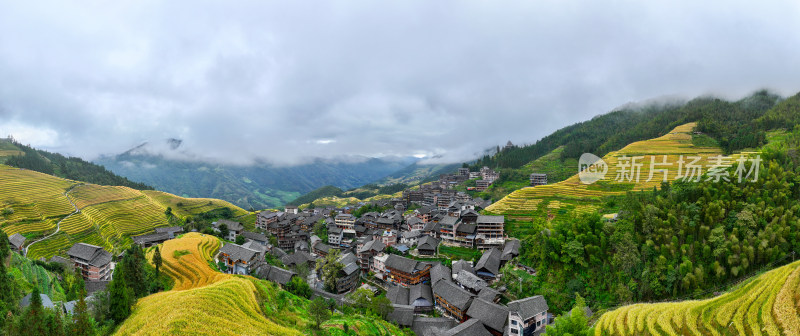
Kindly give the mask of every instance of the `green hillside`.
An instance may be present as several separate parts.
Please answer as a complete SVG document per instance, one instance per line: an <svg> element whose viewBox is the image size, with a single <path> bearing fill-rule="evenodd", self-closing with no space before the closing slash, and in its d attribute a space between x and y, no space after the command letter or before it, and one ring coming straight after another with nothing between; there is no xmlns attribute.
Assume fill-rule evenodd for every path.
<svg viewBox="0 0 800 336"><path fill-rule="evenodd" d="M154 189L145 184L132 181L126 178L114 174L103 167L76 157L66 157L60 154L35 149L21 144L11 139L0 139L0 163L14 167L28 169L72 180L78 180L96 184L125 186L141 190Z"/></svg>
<svg viewBox="0 0 800 336"><path fill-rule="evenodd" d="M577 176L555 184L520 189L488 208L487 212L507 216L508 232L523 241L522 261L538 270L539 274L524 291L546 295L553 311L562 311L573 305L573 293L579 293L595 308L609 307L621 303L700 295L710 292L722 285L745 278L766 265L784 261L800 248L799 236L800 208L795 201L800 195L800 159L796 155L800 142L800 131L795 124L783 124L777 129L763 119L798 120L800 95L796 95L759 114L740 114L737 121L746 132L741 139L764 137L764 145L751 149L752 144L735 144L728 137L727 150L741 147L745 150L731 153L734 164L739 155L760 155L762 162L757 181L740 184L735 178L721 181L675 182L676 168L668 169L670 185L661 185L659 180L620 183L611 181L586 185L579 182ZM673 163L679 155L708 157L724 153L727 149L708 146L726 142L725 138L694 134L693 129L731 126L734 122L718 116L737 116L715 108L737 105L718 101L710 101L703 105L694 106L705 116L699 122L682 125L660 137L632 143L605 156L610 168L606 176L615 179L618 160L624 155L665 155ZM620 215L615 222L608 222L600 216L612 212ZM725 171L734 176L736 165ZM641 173L647 175L649 167L644 166Z"/></svg>
<svg viewBox="0 0 800 336"><path fill-rule="evenodd" d="M27 244L46 236L45 240L31 245L27 251L30 258L49 257L63 253L78 241L105 247L110 251L121 251L132 244L131 236L147 233L157 227L174 225L180 222L181 217L196 215L222 208L230 208L234 217L248 214L244 210L224 201L213 199L190 199L150 190L142 191L122 186L105 186L64 179L30 170L0 165L0 228L9 235L20 233L28 238ZM172 218L165 213L168 206L178 218Z"/></svg>

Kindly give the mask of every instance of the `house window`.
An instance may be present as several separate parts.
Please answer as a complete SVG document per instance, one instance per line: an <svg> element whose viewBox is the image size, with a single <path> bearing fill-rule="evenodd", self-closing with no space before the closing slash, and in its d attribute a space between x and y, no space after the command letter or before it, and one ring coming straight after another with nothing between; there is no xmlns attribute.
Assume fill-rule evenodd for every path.
<svg viewBox="0 0 800 336"><path fill-rule="evenodd" d="M541 321L537 321L536 324L537 328L538 327L541 325Z"/></svg>
<svg viewBox="0 0 800 336"><path fill-rule="evenodd" d="M511 334L519 334L519 330L518 329L512 328L511 330Z"/></svg>
<svg viewBox="0 0 800 336"><path fill-rule="evenodd" d="M512 320L511 324L512 322L512 326L513 324L514 326L518 325L518 322L516 320Z"/></svg>

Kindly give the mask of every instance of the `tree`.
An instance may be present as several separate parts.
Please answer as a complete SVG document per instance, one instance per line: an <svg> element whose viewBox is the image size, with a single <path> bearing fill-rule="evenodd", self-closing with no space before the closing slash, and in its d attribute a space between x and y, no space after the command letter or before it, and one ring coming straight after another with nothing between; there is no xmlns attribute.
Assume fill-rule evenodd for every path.
<svg viewBox="0 0 800 336"><path fill-rule="evenodd" d="M246 241L245 237L242 235L240 235L236 237L235 242L238 245L243 245Z"/></svg>
<svg viewBox="0 0 800 336"><path fill-rule="evenodd" d="M355 308L363 314L370 309L371 301L373 297L373 293L368 290L360 288L348 296L353 303L353 307Z"/></svg>
<svg viewBox="0 0 800 336"><path fill-rule="evenodd" d="M163 262L160 250L158 246L156 246L152 259L152 262L155 267L156 275L157 279L159 277L160 273L160 269L162 265Z"/></svg>
<svg viewBox="0 0 800 336"><path fill-rule="evenodd" d="M219 233L221 238L226 239L229 235L229 229L227 225L223 223L224 224L219 225L218 230L219 228Z"/></svg>
<svg viewBox="0 0 800 336"><path fill-rule="evenodd" d="M130 315L133 295L130 292L125 279L123 268L117 268L114 272L113 279L109 285L109 301L110 305L109 310L109 317L117 324L121 323Z"/></svg>
<svg viewBox="0 0 800 336"><path fill-rule="evenodd" d="M95 335L95 331L91 322L87 304L85 300L85 295L82 295L76 304L75 309L73 315L73 323L70 330L70 335L81 336L91 336Z"/></svg>
<svg viewBox="0 0 800 336"><path fill-rule="evenodd" d="M172 211L173 211L171 207L167 207L166 211L165 209L165 214L168 218L172 217L173 213Z"/></svg>
<svg viewBox="0 0 800 336"><path fill-rule="evenodd" d="M331 313L325 301L321 297L317 297L309 303L308 310L312 320L313 320L317 329L319 329L321 324L329 319L331 315Z"/></svg>
<svg viewBox="0 0 800 336"><path fill-rule="evenodd" d="M310 287L306 281L300 277L296 276L286 285L286 289L290 292L296 295L307 299L311 297L312 292Z"/></svg>
<svg viewBox="0 0 800 336"><path fill-rule="evenodd" d="M25 330L28 335L47 335L46 327L45 323L41 323L44 321L45 314L42 302L41 295L38 285L35 284L31 296L30 303L20 321L20 324L17 330Z"/></svg>
<svg viewBox="0 0 800 336"><path fill-rule="evenodd" d="M373 298L371 302L371 310L377 315L384 319L391 313L394 309L390 300L384 296L379 296Z"/></svg>
<svg viewBox="0 0 800 336"><path fill-rule="evenodd" d="M560 316L555 319L555 323L546 327L546 334L550 336L554 335L559 336L589 336L589 330L588 323L585 312L586 305L584 299L576 293L576 303L573 309L568 314Z"/></svg>
<svg viewBox="0 0 800 336"><path fill-rule="evenodd" d="M143 251L139 245L133 245L127 250L120 266L123 270L122 274L124 275L126 284L131 290L130 294L133 300L149 295L149 283L145 268L145 264L146 260Z"/></svg>
<svg viewBox="0 0 800 336"><path fill-rule="evenodd" d="M338 261L339 255L339 250L331 250L329 254L317 264L317 270L320 271L323 278L324 284L325 289L330 292L336 292L336 281L340 271L343 269L343 265Z"/></svg>

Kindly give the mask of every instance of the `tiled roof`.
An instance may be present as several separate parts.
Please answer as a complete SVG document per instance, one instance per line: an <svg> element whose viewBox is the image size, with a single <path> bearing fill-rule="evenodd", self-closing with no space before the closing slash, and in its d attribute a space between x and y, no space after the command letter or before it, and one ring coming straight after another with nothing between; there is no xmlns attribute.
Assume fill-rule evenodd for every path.
<svg viewBox="0 0 800 336"><path fill-rule="evenodd" d="M503 331L508 319L508 311L506 307L498 305L480 298L475 298L466 314L472 318L480 320L483 324L497 331Z"/></svg>
<svg viewBox="0 0 800 336"><path fill-rule="evenodd" d="M395 269L403 272L411 274L418 270L424 269L426 263L419 262L415 260L407 258L392 254L387 259L385 266L389 268Z"/></svg>
<svg viewBox="0 0 800 336"><path fill-rule="evenodd" d="M464 270L470 273L474 273L475 272L473 267L469 261L463 260L458 260L452 263L453 267L453 274L457 274L462 270Z"/></svg>
<svg viewBox="0 0 800 336"><path fill-rule="evenodd" d="M18 233L16 233L7 238L11 245L17 248L21 247L24 243L26 239L25 237Z"/></svg>
<svg viewBox="0 0 800 336"><path fill-rule="evenodd" d="M258 253L258 251L254 250L238 245L231 243L226 243L221 249L220 247L219 253L228 255L231 260L236 261L243 261L248 262L254 258Z"/></svg>
<svg viewBox="0 0 800 336"><path fill-rule="evenodd" d="M492 248L483 253L475 267L476 272L488 272L496 276L498 274L500 265L500 257L501 253L497 248Z"/></svg>
<svg viewBox="0 0 800 336"><path fill-rule="evenodd" d="M457 274L456 278L458 283L467 288L473 290L477 292L487 286L487 282L482 279L476 275L467 271L463 270Z"/></svg>
<svg viewBox="0 0 800 336"><path fill-rule="evenodd" d="M479 320L475 319L471 319L441 334L441 336L492 336Z"/></svg>
<svg viewBox="0 0 800 336"><path fill-rule="evenodd" d="M547 303L543 296L538 295L536 296L530 297L523 299L510 302L507 305L510 310L518 312L523 319L526 320L548 310L549 308Z"/></svg>
<svg viewBox="0 0 800 336"><path fill-rule="evenodd" d="M402 286L396 285L392 285L387 289L386 296L393 304L400 305L409 305L409 288Z"/></svg>
<svg viewBox="0 0 800 336"><path fill-rule="evenodd" d="M158 233L154 233L142 235L131 237L135 244L143 244L155 242L160 242L165 241L169 239L169 232L164 232Z"/></svg>
<svg viewBox="0 0 800 336"><path fill-rule="evenodd" d="M84 243L77 243L70 248L70 249L67 253L69 256L87 261L88 264L92 266L101 267L106 265L112 261L112 255L101 247Z"/></svg>
<svg viewBox="0 0 800 336"><path fill-rule="evenodd" d="M434 285L433 290L434 294L441 297L450 304L463 311L467 309L472 301L473 297L470 293L449 281L439 281Z"/></svg>
<svg viewBox="0 0 800 336"><path fill-rule="evenodd" d="M414 319L414 307L407 305L393 305L393 311L387 315L387 320L394 322L401 326L409 327L413 325Z"/></svg>
<svg viewBox="0 0 800 336"><path fill-rule="evenodd" d="M449 281L452 280L451 275L451 271L448 267L441 264L436 264L438 265L433 266L430 272L431 278L431 284L435 285L435 284L441 280L445 280Z"/></svg>

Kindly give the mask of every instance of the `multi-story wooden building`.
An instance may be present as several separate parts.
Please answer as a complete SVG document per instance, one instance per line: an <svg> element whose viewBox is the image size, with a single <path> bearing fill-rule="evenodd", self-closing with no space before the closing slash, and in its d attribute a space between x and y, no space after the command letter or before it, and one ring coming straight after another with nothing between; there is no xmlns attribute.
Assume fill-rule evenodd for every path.
<svg viewBox="0 0 800 336"><path fill-rule="evenodd" d="M385 264L387 275L387 280L399 284L410 286L426 282L430 280L430 271L432 266L430 263L422 262L391 254L387 259Z"/></svg>
<svg viewBox="0 0 800 336"><path fill-rule="evenodd" d="M473 300L473 296L470 293L459 287L450 281L444 280L438 282L434 285L433 290L434 298L436 302L436 306L440 307L446 314L451 316L460 322L465 322L468 318L466 313Z"/></svg>
<svg viewBox="0 0 800 336"><path fill-rule="evenodd" d="M101 247L83 243L77 243L71 247L67 253L77 270L79 270L84 279L88 281L106 281L111 279L111 271L112 255Z"/></svg>

